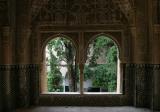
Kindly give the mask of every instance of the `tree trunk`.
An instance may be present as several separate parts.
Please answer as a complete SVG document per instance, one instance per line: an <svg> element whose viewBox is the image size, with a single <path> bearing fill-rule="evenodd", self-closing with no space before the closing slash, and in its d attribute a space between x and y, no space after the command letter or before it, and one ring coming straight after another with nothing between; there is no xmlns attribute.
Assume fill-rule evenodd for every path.
<svg viewBox="0 0 160 112"><path fill-rule="evenodd" d="M74 50L73 46L69 43L67 43L66 45L65 43L66 49L66 54L67 64L69 64L67 67L68 71L69 85L69 91L72 92L76 92L76 87L77 89L76 84L76 72L74 68L75 68L74 61L75 63L74 56Z"/></svg>

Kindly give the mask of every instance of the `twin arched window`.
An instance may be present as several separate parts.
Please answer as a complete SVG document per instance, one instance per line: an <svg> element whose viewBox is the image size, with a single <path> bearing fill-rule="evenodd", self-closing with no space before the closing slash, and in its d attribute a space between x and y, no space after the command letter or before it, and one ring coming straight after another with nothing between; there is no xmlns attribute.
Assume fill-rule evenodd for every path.
<svg viewBox="0 0 160 112"><path fill-rule="evenodd" d="M98 36L94 39L88 44L87 53L87 57L86 61L84 65L83 76L81 80L80 76L78 64L76 60L76 48L72 41L71 40L64 37L57 37L49 41L46 46L45 51L45 64L44 69L45 69L43 73L45 77L41 78L42 87L42 93L66 93L68 94L77 93L119 93L121 92L120 88L121 88L119 56L119 52L117 44L110 38L104 35L99 35L101 36ZM81 82L83 85L83 89L81 89Z"/></svg>

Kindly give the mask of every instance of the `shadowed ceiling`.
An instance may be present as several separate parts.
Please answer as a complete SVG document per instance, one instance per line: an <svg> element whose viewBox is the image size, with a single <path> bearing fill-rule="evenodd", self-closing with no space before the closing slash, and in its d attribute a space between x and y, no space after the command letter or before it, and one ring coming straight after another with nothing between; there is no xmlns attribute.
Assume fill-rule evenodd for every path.
<svg viewBox="0 0 160 112"><path fill-rule="evenodd" d="M92 2L96 1L104 3L107 1L112 1L114 5L115 4L117 7L121 8L120 9L127 19L129 19L130 15L130 14L134 8L134 0L95 0ZM33 19L37 16L43 7L48 6L46 5L50 2L48 1L56 1L54 0L32 0L31 5L31 14ZM83 2L90 1L88 0L82 0L84 1L80 1ZM63 2L67 0L62 0L62 2Z"/></svg>

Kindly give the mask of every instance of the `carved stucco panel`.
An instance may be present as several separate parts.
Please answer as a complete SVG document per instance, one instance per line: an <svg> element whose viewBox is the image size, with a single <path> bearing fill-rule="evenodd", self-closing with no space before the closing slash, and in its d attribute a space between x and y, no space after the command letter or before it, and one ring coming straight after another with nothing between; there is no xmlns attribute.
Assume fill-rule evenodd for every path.
<svg viewBox="0 0 160 112"><path fill-rule="evenodd" d="M42 22L46 22L50 21L52 24L61 25L68 24L66 25L71 25L86 24L84 25L91 24L101 24L116 23L120 24L122 19L125 20L125 18L119 8L120 7L116 7L114 3L110 0L97 1L85 0L80 1L74 0L67 1L65 0L60 0L62 1L56 0L50 0L46 6L42 8L37 17L37 21L38 20Z"/></svg>

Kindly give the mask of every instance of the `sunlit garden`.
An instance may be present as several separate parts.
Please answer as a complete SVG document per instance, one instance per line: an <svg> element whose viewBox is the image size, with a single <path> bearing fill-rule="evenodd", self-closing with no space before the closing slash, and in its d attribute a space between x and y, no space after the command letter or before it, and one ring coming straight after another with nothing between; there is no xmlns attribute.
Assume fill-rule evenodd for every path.
<svg viewBox="0 0 160 112"><path fill-rule="evenodd" d="M117 88L117 66L118 54L118 50L117 46L113 40L105 36L100 36L90 42L88 46L87 53L87 59L85 65L83 74L84 80L80 80L80 76L78 64L76 61L76 51L75 47L71 41L70 40L63 37L58 37L49 41L46 47L46 60L47 80L47 84L48 92L79 92L80 90L80 81L83 81L83 91L86 92L116 92Z"/></svg>

